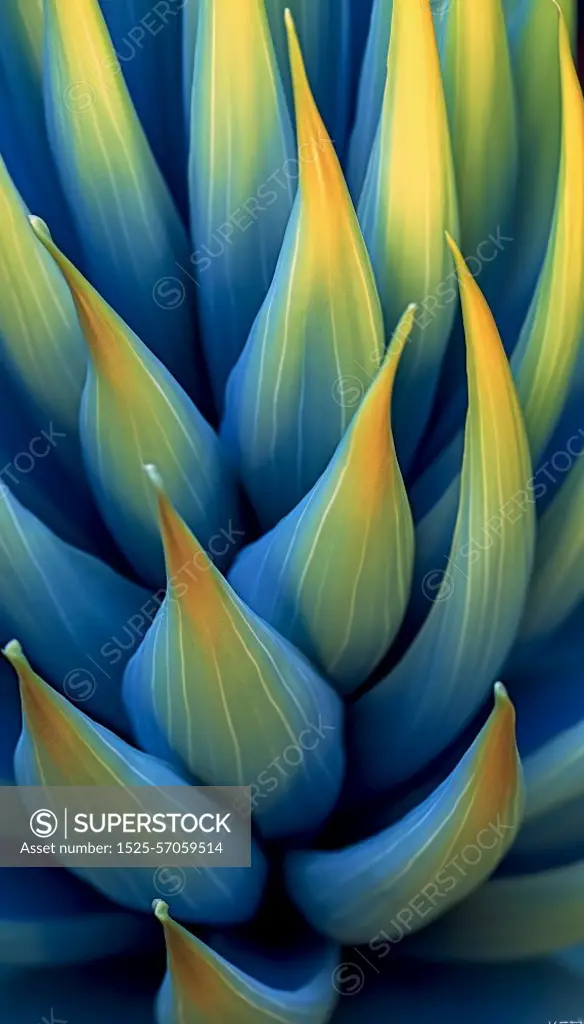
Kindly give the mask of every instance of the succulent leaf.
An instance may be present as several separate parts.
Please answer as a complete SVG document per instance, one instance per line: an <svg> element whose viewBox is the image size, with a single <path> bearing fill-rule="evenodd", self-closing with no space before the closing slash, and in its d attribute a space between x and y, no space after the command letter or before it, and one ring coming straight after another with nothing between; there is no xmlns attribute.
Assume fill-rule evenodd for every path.
<svg viewBox="0 0 584 1024"><path fill-rule="evenodd" d="M208 785L252 785L252 806L259 827L265 835L283 835L312 830L324 822L336 802L344 773L341 700L302 655L245 605L214 566L170 502L154 467L147 471L157 500L167 568L167 595L148 634L126 669L125 699L139 741L146 749L171 750L188 772Z"/></svg>
<svg viewBox="0 0 584 1024"><path fill-rule="evenodd" d="M295 97L299 158L299 188L270 291L257 318L245 348L228 382L223 432L234 451L241 475L264 528L272 527L301 500L323 472L348 425L358 403L381 360L384 345L381 310L369 259L339 163L315 104L306 75L293 20L288 13L287 22Z"/></svg>
<svg viewBox="0 0 584 1024"><path fill-rule="evenodd" d="M163 928L167 952L168 969L157 1003L157 1024L207 1024L219 1020L224 1024L260 1024L277 1021L281 1024L328 1024L337 996L329 980L337 963L337 950L329 947L312 959L302 973L310 975L287 989L258 980L226 959L171 918L167 904L158 899L154 905L154 911Z"/></svg>
<svg viewBox="0 0 584 1024"><path fill-rule="evenodd" d="M292 129L269 29L264 0L241 0L236 4L199 0L192 94L191 140L189 169L191 225L195 247L187 273L196 278L198 306L202 324L202 339L217 407L222 410L226 381L245 344L250 330L270 286L292 205L296 182Z"/></svg>
<svg viewBox="0 0 584 1024"><path fill-rule="evenodd" d="M0 633L3 638L19 635L33 661L59 690L80 701L89 713L108 726L127 732L128 722L121 696L122 673L132 647L139 643L140 629L144 629L149 611L156 602L146 590L118 575L104 563L62 541L5 489L0 502Z"/></svg>
<svg viewBox="0 0 584 1024"><path fill-rule="evenodd" d="M382 365L354 417L328 468L303 501L268 534L242 552L228 578L240 596L279 632L303 651L342 692L350 692L363 682L388 649L400 625L408 599L413 558L413 531L407 496L396 457L390 421L390 403L401 354L410 337L415 309L411 306L402 317Z"/></svg>
<svg viewBox="0 0 584 1024"><path fill-rule="evenodd" d="M394 0L386 82L380 119L358 207L359 218L381 296L386 328L390 330L409 302L421 303L409 346L404 351L396 383L394 418L397 450L403 470L407 473L429 418L442 361L454 319L456 290L445 233L458 237L458 215L450 137L435 31L429 0Z"/></svg>
<svg viewBox="0 0 584 1024"><path fill-rule="evenodd" d="M132 747L109 730L96 723L48 686L31 668L18 643L13 640L3 652L18 675L22 700L23 729L15 755L15 772L17 784L25 786L67 786L176 787L189 785L164 763ZM245 921L255 913L261 896L266 870L263 855L252 839L252 865L248 868L184 868L184 889L176 897L177 913L185 920L225 924ZM135 910L147 911L156 895L156 872L150 868L134 867L128 868L76 868L73 873L86 881L115 902ZM161 806L176 807L169 799L161 796Z"/></svg>
<svg viewBox="0 0 584 1024"><path fill-rule="evenodd" d="M136 114L97 0L78 0L74 7L66 0L47 0L45 7L45 101L50 143L82 247L84 267L95 286L184 385L195 388L194 325L189 294L176 265L188 261L189 243L172 198L153 157L143 129Z"/></svg>
<svg viewBox="0 0 584 1024"><path fill-rule="evenodd" d="M424 581L426 593L435 603L409 649L390 673L357 702L354 712L354 742L360 778L371 788L382 789L407 778L445 748L478 711L512 645L521 616L532 568L535 528L533 504L518 511L512 503L532 476L526 433L506 356L490 310L454 242L450 240L461 292L466 337L469 400L458 512L446 572L437 566ZM517 514L513 517L501 512L510 502Z"/></svg>
<svg viewBox="0 0 584 1024"><path fill-rule="evenodd" d="M220 530L239 525L238 499L234 477L219 439L176 380L56 246L43 223L33 218L33 230L56 261L70 288L89 351L90 359L81 412L81 440L88 470L102 514L124 553L143 579L157 586L164 580L162 550L159 542L156 512L142 469L144 463L155 458L164 470L171 493L188 520L196 529L207 547Z"/></svg>
<svg viewBox="0 0 584 1024"><path fill-rule="evenodd" d="M523 789L521 768L515 742L514 709L502 684L495 685L495 706L486 725L455 769L433 794L397 823L353 846L330 852L309 851L290 854L286 871L292 896L317 931L345 944L366 943L379 936L397 943L404 936L425 927L468 896L493 872L515 838L523 810ZM398 937L387 932L398 929Z"/></svg>

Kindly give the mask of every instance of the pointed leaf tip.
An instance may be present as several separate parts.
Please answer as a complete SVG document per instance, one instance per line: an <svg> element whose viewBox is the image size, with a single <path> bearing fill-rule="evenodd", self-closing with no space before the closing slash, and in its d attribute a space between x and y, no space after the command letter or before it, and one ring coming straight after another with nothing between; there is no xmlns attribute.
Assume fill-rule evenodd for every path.
<svg viewBox="0 0 584 1024"><path fill-rule="evenodd" d="M412 327L414 306L410 305L400 320L383 361L330 462L313 488L273 530L241 554L228 578L238 593L257 614L301 650L343 693L354 691L367 677L388 650L402 622L410 591L414 545L410 508L395 449L391 425L393 386Z"/></svg>
<svg viewBox="0 0 584 1024"><path fill-rule="evenodd" d="M29 221L35 234L39 240L43 241L46 239L52 241L51 233L47 224L42 218L36 215L29 215Z"/></svg>
<svg viewBox="0 0 584 1024"><path fill-rule="evenodd" d="M442 893L445 899L437 904L432 900L407 926L408 933L418 932L465 898L491 875L509 849L523 817L524 785L515 737L514 718L507 711L511 706L505 695L503 707L497 703L481 731L449 776L407 815L376 834L349 847L334 850L293 853L287 859L287 875L292 898L318 931L344 944L363 943L378 935L390 938L382 929L390 926L399 930L396 942L404 937L400 908L415 905L415 900L423 899L431 885L473 843L482 851L465 875ZM501 699L505 689L496 684L497 702ZM506 823L501 832L496 829L501 819ZM490 836L483 844L481 836Z"/></svg>
<svg viewBox="0 0 584 1024"><path fill-rule="evenodd" d="M157 587L164 581L164 570L158 522L145 477L144 463L159 466L169 493L204 546L209 548L225 524L240 524L239 496L235 477L219 438L193 402L164 366L84 276L49 238L40 238L62 272L71 291L90 356L81 409L80 438L91 487L103 517L118 544L141 578ZM232 556L236 540L217 556L217 564L225 564Z"/></svg>
<svg viewBox="0 0 584 1024"><path fill-rule="evenodd" d="M169 907L167 903L161 899L154 899L152 902L152 906L154 914L159 921L164 924L169 918Z"/></svg>
<svg viewBox="0 0 584 1024"><path fill-rule="evenodd" d="M421 344L405 354L396 390L394 426L402 471L408 471L428 422L455 310L453 302L434 303L430 316L426 308L429 296L441 295L451 267L443 230L458 234L458 220L449 128L440 70L439 55L430 6L417 0L410 2L393 3L391 39L387 54L382 105L358 203L359 220L377 278L386 325L395 323L409 300L417 300L421 305L420 321L415 330Z"/></svg>
<svg viewBox="0 0 584 1024"><path fill-rule="evenodd" d="M198 541L162 490L159 495L161 528L168 575L167 595L150 629L127 668L123 694L141 746L155 754L170 748L177 763L187 765L191 773L208 785L251 784L279 746L284 749L312 722L326 721L328 731L312 757L308 752L297 769L256 812L260 824L271 834L305 831L314 819L319 825L337 798L344 768L341 734L342 707L338 697L303 658L239 599L227 581L208 559Z"/></svg>
<svg viewBox="0 0 584 1024"><path fill-rule="evenodd" d="M19 641L15 639L10 640L1 651L11 664L16 660L23 657L23 653L21 645Z"/></svg>
<svg viewBox="0 0 584 1024"><path fill-rule="evenodd" d="M461 283L460 289L467 354L468 401L460 489L455 480L445 495L459 504L453 533L444 534L443 502L428 514L427 533L434 528L441 543L436 558L448 556L439 596L408 650L386 678L361 697L354 707L356 760L370 788L379 789L405 780L451 742L483 704L514 643L532 573L535 532L534 506L528 506L520 517L502 520L501 508L510 507L532 472L526 432L507 357L488 303L464 262L460 249L452 239L448 241ZM493 523L501 523L496 543L492 540ZM419 577L422 593L432 576ZM495 692L500 707L506 698Z"/></svg>
<svg viewBox="0 0 584 1024"><path fill-rule="evenodd" d="M370 259L337 155L307 81L303 60L295 33L290 31L290 49L295 89L300 183L271 286L228 383L222 433L230 446L248 493L265 530L275 525L300 502L325 470L382 359L385 348L382 313ZM405 301L391 324L403 313ZM353 396L347 400L345 386Z"/></svg>
<svg viewBox="0 0 584 1024"><path fill-rule="evenodd" d="M506 687L502 682L499 681L494 684L494 691L495 701L497 705L502 706L508 704L512 706L512 702L510 701Z"/></svg>

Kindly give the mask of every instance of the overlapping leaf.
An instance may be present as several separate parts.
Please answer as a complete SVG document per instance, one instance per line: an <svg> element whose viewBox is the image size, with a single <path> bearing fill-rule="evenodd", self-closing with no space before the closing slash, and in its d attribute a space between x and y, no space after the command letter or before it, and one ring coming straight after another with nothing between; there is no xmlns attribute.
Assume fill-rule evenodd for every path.
<svg viewBox="0 0 584 1024"><path fill-rule="evenodd" d="M561 152L554 216L545 258L535 292L513 357L512 366L525 419L533 461L537 463L563 408L584 328L584 101L571 53L568 30L564 17L559 17L559 49L562 117Z"/></svg>
<svg viewBox="0 0 584 1024"><path fill-rule="evenodd" d="M367 252L335 152L316 108L306 76L291 15L287 17L296 106L300 185L272 285L228 386L223 431L235 452L242 476L264 528L271 527L304 497L327 466L370 380L378 368L384 346L381 311Z"/></svg>
<svg viewBox="0 0 584 1024"><path fill-rule="evenodd" d="M566 25L560 18L559 55L561 72L563 121L561 166L558 181L554 220L543 267L511 366L524 415L534 469L560 421L571 379L575 371L584 324L584 104L570 50ZM417 530L417 578L421 581L439 562L446 551L456 513L457 487L451 482L457 478L464 438L459 434L417 483L412 492L413 513L420 521ZM521 508L531 505L547 491L550 483L536 474L523 481L517 497ZM541 540L539 560L544 560L547 541ZM571 544L558 533L554 544ZM556 607L552 600L548 608Z"/></svg>
<svg viewBox="0 0 584 1024"><path fill-rule="evenodd" d="M430 414L443 355L448 341L456 307L451 263L445 238L445 230L457 238L458 218L450 139L433 18L429 1L394 0L386 82L381 115L358 209L360 222L372 261L382 301L386 329L390 329L410 301L421 303L410 343L403 355L397 380L394 407L394 426L400 465L407 472Z"/></svg>
<svg viewBox="0 0 584 1024"><path fill-rule="evenodd" d="M496 962L539 957L584 942L584 861L579 861L564 867L526 875L492 879L429 930L414 938L417 950L425 956L444 961L454 960Z"/></svg>
<svg viewBox="0 0 584 1024"><path fill-rule="evenodd" d="M326 819L338 797L344 770L341 700L301 655L243 603L215 567L168 500L154 468L147 470L158 505L168 578L166 598L144 642L127 667L124 694L139 742L146 749L177 761L207 785L252 785L252 807L262 832L275 836L312 830Z"/></svg>
<svg viewBox="0 0 584 1024"><path fill-rule="evenodd" d="M461 291L466 336L469 401L458 513L445 574L443 565L436 566L423 582L426 594L436 602L412 645L389 675L358 701L355 709L354 738L359 774L369 787L380 789L408 777L438 754L477 712L512 645L521 616L532 565L535 529L533 504L508 517L503 511L532 477L526 433L505 353L489 308L454 243L450 241Z"/></svg>
<svg viewBox="0 0 584 1024"><path fill-rule="evenodd" d="M165 472L169 489L188 522L197 530L203 544L225 562L236 540L224 544L224 534L237 539L239 522L238 501L234 479L219 439L178 383L56 246L41 221L33 220L33 228L62 271L70 287L89 350L90 360L82 407L81 440L91 482L104 517L125 555L144 579L156 585L163 582L164 575L155 508L143 472L143 463L155 458Z"/></svg>
<svg viewBox="0 0 584 1024"><path fill-rule="evenodd" d="M81 395L85 379L87 360L84 342L69 292L58 270L30 230L26 209L0 157L0 336L3 356L26 399L32 400L54 419L57 427L76 435Z"/></svg>
<svg viewBox="0 0 584 1024"><path fill-rule="evenodd" d="M157 606L147 591L118 575L103 562L63 542L6 490L0 501L0 636L4 642L14 635L19 636L32 660L57 688L82 701L87 711L109 726L127 731L128 725L121 698L121 679L130 651L138 645Z"/></svg>
<svg viewBox="0 0 584 1024"><path fill-rule="evenodd" d="M514 732L514 710L501 683L495 686L495 707L486 725L451 775L432 795L397 823L356 845L332 852L304 852L290 854L286 873L293 898L315 929L345 944L367 943L375 939L397 942L407 934L425 927L454 905L461 902L491 874L513 841L522 815L523 785Z"/></svg>
<svg viewBox="0 0 584 1024"><path fill-rule="evenodd" d="M23 729L15 757L16 782L23 786L64 786L179 787L188 784L165 764L133 748L107 729L97 724L49 687L30 667L18 643L13 640L3 651L19 676L23 716ZM257 845L252 840L252 865L248 868L205 869L185 868L185 887L176 898L177 911L183 919L216 924L245 921L255 913L262 891L265 874L265 861ZM136 910L148 910L157 893L152 869L134 867L128 868L77 868L74 873L116 902ZM169 796L161 794L161 806L176 807Z"/></svg>
<svg viewBox="0 0 584 1024"><path fill-rule="evenodd" d="M298 172L290 120L269 30L264 0L240 0L236 4L199 0L193 80L189 177L192 233L195 245L188 272L196 278L204 348L218 409L222 409L226 381L246 342L250 330L271 283L293 201Z"/></svg>
<svg viewBox="0 0 584 1024"><path fill-rule="evenodd" d="M552 3L525 3L521 0L512 4L507 1L506 12L516 93L519 152L519 170L514 231L513 272L508 283L508 301L521 309L531 296L547 246L553 218L561 143L562 112L560 74L558 58L558 25L557 10ZM573 38L576 22L576 0L557 0Z"/></svg>
<svg viewBox="0 0 584 1024"><path fill-rule="evenodd" d="M10 173L26 203L38 213L56 222L56 233L61 243L74 246L76 242L72 219L65 200L50 148L44 114L42 78L43 42L43 0L6 0L3 6L3 31L0 38L0 151Z"/></svg>
<svg viewBox="0 0 584 1024"><path fill-rule="evenodd" d="M73 6L66 0L47 0L45 7L45 99L50 142L81 243L84 266L94 285L182 382L194 389L194 325L188 293L189 282L177 265L187 263L189 250L187 237L167 187L156 164L135 111L97 0L80 0Z"/></svg>
<svg viewBox="0 0 584 1024"><path fill-rule="evenodd" d="M504 18L502 0L484 0L480 5L453 2L446 5L442 66L452 139L460 217L462 248L467 256L482 256L479 247L498 229L507 234L511 224L516 184L518 149L514 91L509 50ZM484 267L482 275L487 281L491 275L490 267Z"/></svg>
<svg viewBox="0 0 584 1024"><path fill-rule="evenodd" d="M311 658L342 691L348 692L361 684L388 649L400 625L408 599L413 558L413 531L409 506L394 447L390 421L390 400L401 354L409 340L414 314L413 306L402 316L384 362L324 474L304 500L269 533L242 553L230 575L230 582L247 604Z"/></svg>
<svg viewBox="0 0 584 1024"><path fill-rule="evenodd" d="M180 207L186 211L186 180L187 137L184 131L178 99L182 88L181 57L183 16L187 23L190 16L189 8L198 9L198 0L170 0L166 3L158 3L147 0L103 0L102 9L121 70L130 92L131 98L156 160Z"/></svg>
<svg viewBox="0 0 584 1024"><path fill-rule="evenodd" d="M295 966L301 970L290 971L289 987L274 985L254 977L228 960L177 923L170 917L167 904L158 899L155 904L155 914L163 926L167 952L168 969L157 1003L157 1024L210 1024L221 1019L222 1024L260 1024L277 1021L281 1024L326 1024L330 1020L337 996L330 980L338 958L336 947L325 947Z"/></svg>
<svg viewBox="0 0 584 1024"><path fill-rule="evenodd" d="M360 78L356 114L350 142L347 178L354 200L358 202L362 189L381 114L387 75L387 58L392 18L393 0L375 0L372 12L366 48Z"/></svg>

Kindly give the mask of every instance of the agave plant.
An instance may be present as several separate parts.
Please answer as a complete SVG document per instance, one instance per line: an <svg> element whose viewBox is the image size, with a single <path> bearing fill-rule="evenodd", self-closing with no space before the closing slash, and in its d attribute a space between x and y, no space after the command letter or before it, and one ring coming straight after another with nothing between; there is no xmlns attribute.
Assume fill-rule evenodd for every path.
<svg viewBox="0 0 584 1024"><path fill-rule="evenodd" d="M0 615L2 720L0 775L5 785L250 786L253 834L250 868L4 868L0 918L2 999L7 1021L187 1024L353 1024L356 1020L581 1020L584 993L584 647L584 386L584 102L576 68L576 5L570 0L165 0L4 0L0 53L0 309L1 379Z"/></svg>

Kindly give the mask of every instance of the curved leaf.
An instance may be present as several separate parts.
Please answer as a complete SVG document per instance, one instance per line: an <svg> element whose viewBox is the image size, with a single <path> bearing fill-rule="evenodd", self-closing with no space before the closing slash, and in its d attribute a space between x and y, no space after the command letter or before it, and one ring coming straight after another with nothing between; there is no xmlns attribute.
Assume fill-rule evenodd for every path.
<svg viewBox="0 0 584 1024"><path fill-rule="evenodd" d="M369 381L378 368L384 346L381 310L367 253L339 164L314 102L306 76L291 15L287 17L296 106L300 184L272 286L228 384L223 432L235 451L241 474L264 528L272 527L306 495L328 464Z"/></svg>
<svg viewBox="0 0 584 1024"><path fill-rule="evenodd" d="M565 867L523 876L492 879L434 926L412 939L412 950L437 960L492 961L516 960L545 955L584 942L584 860Z"/></svg>
<svg viewBox="0 0 584 1024"><path fill-rule="evenodd" d="M408 599L413 557L413 529L407 496L396 457L390 422L390 402L401 352L410 338L415 306L403 315L383 364L325 472L305 499L267 535L242 553L230 574L230 582L246 603L313 660L341 691L349 692L363 682L388 649L400 625Z"/></svg>
<svg viewBox="0 0 584 1024"><path fill-rule="evenodd" d="M481 255L478 247L499 229L505 234L510 227L516 186L518 149L514 90L502 0L485 0L479 6L455 2L449 4L445 13L444 42L442 61L444 83L450 123L460 216L462 248L468 255ZM487 266L482 284L489 283L490 270Z"/></svg>
<svg viewBox="0 0 584 1024"><path fill-rule="evenodd" d="M181 62L182 44L182 22L190 7L197 8L199 0L168 0L167 4L148 0L104 0L102 9L117 58L139 120L144 130L156 161L165 178L181 211L186 213L187 191L185 179L187 155L187 138L176 102L182 86Z"/></svg>
<svg viewBox="0 0 584 1024"><path fill-rule="evenodd" d="M527 439L507 360L489 308L455 244L450 240L459 280L466 336L469 400L458 512L446 573L438 565L424 582L427 594L435 599L431 612L405 655L388 676L357 702L354 711L354 741L359 773L369 786L379 790L411 775L452 741L480 707L513 642L519 624L532 567L535 529L533 504L511 517L508 506L532 476ZM433 592L437 576L440 582Z"/></svg>
<svg viewBox="0 0 584 1024"><path fill-rule="evenodd" d="M304 852L288 855L287 881L294 900L315 929L345 944L377 942L378 956L382 938L397 943L407 934L425 927L455 904L461 902L492 873L514 839L522 815L523 793L521 769L515 742L513 707L501 683L495 685L495 707L486 725L456 768L434 793L396 824L356 845L332 852Z"/></svg>
<svg viewBox="0 0 584 1024"><path fill-rule="evenodd" d="M341 701L297 651L244 604L213 565L168 500L154 467L147 467L153 491L157 498L168 576L166 599L145 639L127 668L123 694L140 744L167 757L169 752L206 784L252 786L252 804L259 827L268 835L284 835L314 829L326 819L338 797L344 769Z"/></svg>
<svg viewBox="0 0 584 1024"><path fill-rule="evenodd" d="M380 120L358 208L359 218L380 291L386 327L391 327L409 302L422 303L410 344L403 354L398 375L394 405L394 426L398 456L406 473L429 418L441 365L455 314L453 278L445 231L456 237L458 232L458 217L450 139L435 32L429 0L394 0L386 82Z"/></svg>
<svg viewBox="0 0 584 1024"><path fill-rule="evenodd" d="M197 34L200 6L199 0L191 0L182 7L182 64L183 98L184 113L187 138L190 138L190 129L193 81Z"/></svg>
<svg viewBox="0 0 584 1024"><path fill-rule="evenodd" d="M562 123L560 164L553 223L541 274L512 361L512 367L525 419L533 461L537 463L561 413L576 362L580 340L584 330L584 135L584 100L571 53L568 31L564 18L559 11L559 49Z"/></svg>
<svg viewBox="0 0 584 1024"><path fill-rule="evenodd" d="M526 786L526 803L524 821L509 858L511 867L528 865L531 871L535 865L539 868L555 867L570 860L584 857L584 721L557 735L524 760L524 771Z"/></svg>
<svg viewBox="0 0 584 1024"><path fill-rule="evenodd" d="M342 158L349 124L352 94L356 77L352 71L358 34L356 24L359 12L365 12L372 0L362 0L356 5L353 0L319 0L318 4L310 0L265 0L272 35L291 109L293 105L293 92L285 26L285 11L289 10L296 26L308 73L317 105L337 152Z"/></svg>
<svg viewBox="0 0 584 1024"><path fill-rule="evenodd" d="M48 686L31 668L16 641L11 641L3 652L17 673L20 685L23 717L23 729L15 757L16 782L22 786L78 786L165 787L188 786L186 782L162 762L133 748L107 729L97 724ZM211 869L184 868L184 889L176 897L177 912L183 919L216 924L243 922L255 913L261 896L266 870L263 855L253 842L251 867ZM72 872L116 902L136 910L147 911L157 894L156 873L150 868L132 867L128 868L77 868ZM161 806L177 807L168 796L161 794Z"/></svg>
<svg viewBox="0 0 584 1024"><path fill-rule="evenodd" d="M61 868L2 868L3 896L0 912L0 953L3 969L12 968L9 1005L11 1024L15 1019L15 981L23 976L31 986L31 969L36 967L53 968L67 964L67 978L70 979L71 965L88 963L122 955L130 957L149 945L153 945L152 937L141 916L114 906L102 896ZM0 999L4 996L0 976ZM22 1017L22 1024L31 1018ZM51 970L48 977L55 978Z"/></svg>
<svg viewBox="0 0 584 1024"><path fill-rule="evenodd" d="M31 232L26 208L0 156L0 387L2 394L0 417L0 493L6 484L16 489L23 502L43 519L66 540L105 556L111 555L111 543L107 539L83 471L78 432L79 409L87 362L85 346L71 298L59 272ZM63 502L63 493L68 493L69 501Z"/></svg>
<svg viewBox="0 0 584 1024"><path fill-rule="evenodd" d="M157 600L146 591L118 575L104 563L62 541L5 489L0 502L0 633L3 640L15 635L20 637L33 661L55 686L107 725L127 731L128 722L121 698L122 672L132 649L137 647L157 606Z"/></svg>
<svg viewBox="0 0 584 1024"><path fill-rule="evenodd" d="M86 348L69 292L58 270L31 231L26 208L0 157L0 342L3 356L13 376L30 399L55 419L58 428L76 436L81 397L87 366Z"/></svg>
<svg viewBox="0 0 584 1024"><path fill-rule="evenodd" d="M584 499L584 461L580 455L565 482L544 514L538 526L535 566L521 629L521 642L529 642L547 636L567 619L584 597L584 518L582 514Z"/></svg>
<svg viewBox="0 0 584 1024"><path fill-rule="evenodd" d="M33 217L34 230L61 269L70 288L89 349L90 360L81 413L81 441L92 485L103 516L120 546L141 577L154 585L163 583L164 573L156 513L142 469L144 462L155 458L164 469L172 496L207 548L229 555L239 524L238 498L234 478L217 436L179 385L157 359L54 244L44 224ZM225 545L224 536L228 530L229 542Z"/></svg>
<svg viewBox="0 0 584 1024"><path fill-rule="evenodd" d="M56 232L61 244L76 247L77 243L71 218L52 156L46 126L43 101L42 68L43 54L43 0L5 0L2 10L4 27L0 39L0 152L12 178L28 206L56 223Z"/></svg>
<svg viewBox="0 0 584 1024"><path fill-rule="evenodd" d="M393 6L393 0L375 0L373 8L365 53L360 77L355 120L350 141L348 161L347 180L355 201L359 199L377 132L382 109L387 75L387 58L390 36Z"/></svg>
<svg viewBox="0 0 584 1024"><path fill-rule="evenodd" d="M202 325L202 339L217 407L222 410L227 379L243 348L272 279L292 205L297 173L291 124L274 53L263 0L238 0L238 4L217 3L213 0L198 0L197 37L193 80L189 176L192 235L196 246L190 262L198 287L198 308Z"/></svg>
<svg viewBox="0 0 584 1024"><path fill-rule="evenodd" d="M74 8L65 0L47 0L45 7L45 52L44 85L49 139L81 243L84 267L96 288L179 379L194 388L194 323L186 287L189 283L178 266L187 263L189 248L186 234L136 115L97 0L78 0Z"/></svg>
<svg viewBox="0 0 584 1024"><path fill-rule="evenodd" d="M154 903L154 911L164 930L168 964L167 973L157 1001L157 1024L210 1024L221 1019L222 1024L258 1024L277 1021L281 1024L328 1024L337 996L331 984L331 975L337 963L337 950L329 948L309 962L302 973L309 976L289 989L274 987L240 969L173 920L169 915L169 906L160 899Z"/></svg>
<svg viewBox="0 0 584 1024"><path fill-rule="evenodd" d="M509 298L519 305L529 302L547 247L554 209L561 145L562 122L560 68L558 57L558 26L557 5L561 8L571 34L575 38L576 18L576 0L557 0L556 9L553 3L514 1L515 10L507 0L507 17L516 95L519 162L512 269L508 286Z"/></svg>
<svg viewBox="0 0 584 1024"><path fill-rule="evenodd" d="M576 382L580 379L577 360L584 323L584 255L582 244L584 229L584 104L570 53L566 27L562 20L559 43L562 80L562 105L565 128L562 134L562 165L558 185L555 216L543 270L517 347L510 362L524 416L533 464L537 466L561 419L571 379ZM418 480L411 493L412 506L418 525L416 532L416 580L420 583L441 562L448 547L455 518L458 489L457 480L463 446L463 435L461 431ZM524 480L517 496L521 509L528 504L533 504L549 490L552 475L538 476L546 468L544 464L532 478ZM558 622L578 588L576 556L572 588L568 587L559 603L538 597L543 614ZM549 553L561 564L572 543L558 528L566 512L553 525L553 541ZM549 573L553 564L547 556L550 532L542 523L544 537L538 536L538 563L546 562ZM418 585L418 613L426 602ZM531 587L532 600L538 585L537 580ZM568 436L568 447L577 438ZM563 578L559 568L558 581Z"/></svg>

